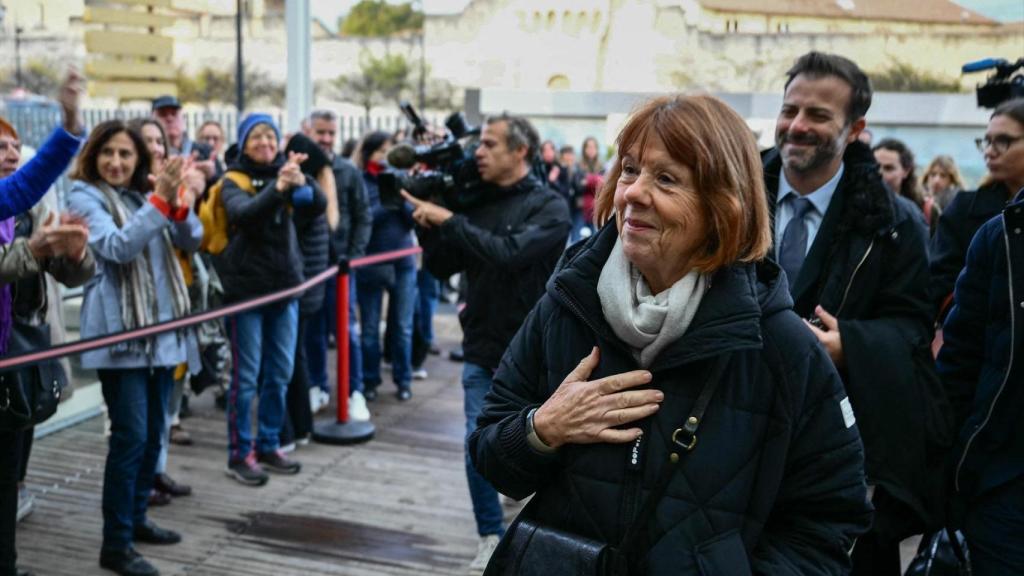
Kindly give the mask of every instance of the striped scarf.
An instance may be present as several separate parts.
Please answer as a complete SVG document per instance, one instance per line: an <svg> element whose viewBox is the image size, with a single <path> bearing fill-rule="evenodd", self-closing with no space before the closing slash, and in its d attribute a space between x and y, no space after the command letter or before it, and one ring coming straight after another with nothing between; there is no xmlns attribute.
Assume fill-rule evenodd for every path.
<svg viewBox="0 0 1024 576"><path fill-rule="evenodd" d="M120 289L120 309L123 328L127 331L154 324L158 318L157 290L154 284L148 244L141 254L128 263L116 265ZM172 301L174 318L179 318L189 314L190 304L183 273L177 260L167 227L160 231L164 246L164 265L171 282ZM123 229L131 214L121 195L131 196L141 204L145 201L141 194L128 190L120 192L103 183L99 188L107 202L107 207L118 229ZM152 355L154 336L143 340L133 340L111 347L111 354L122 353Z"/></svg>

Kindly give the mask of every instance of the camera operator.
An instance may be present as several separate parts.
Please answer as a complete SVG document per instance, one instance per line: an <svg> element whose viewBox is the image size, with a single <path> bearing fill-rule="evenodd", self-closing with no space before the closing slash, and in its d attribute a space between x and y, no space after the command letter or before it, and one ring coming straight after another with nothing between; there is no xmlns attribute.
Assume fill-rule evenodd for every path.
<svg viewBox="0 0 1024 576"><path fill-rule="evenodd" d="M531 163L539 147L537 131L523 118L503 114L486 120L475 155L482 184L477 192L483 200L459 215L442 206L417 199L403 190L402 195L416 208L412 216L419 226L418 231L427 269L438 278L445 278L457 272L464 272L469 280L466 305L460 316L464 337L465 362L462 377L467 438L472 431L500 359L518 328L541 295L568 237L570 222L567 205L560 197L531 175ZM496 490L472 467L467 455L466 468L480 540L477 556L471 565L472 569L483 570L503 530L502 511Z"/></svg>

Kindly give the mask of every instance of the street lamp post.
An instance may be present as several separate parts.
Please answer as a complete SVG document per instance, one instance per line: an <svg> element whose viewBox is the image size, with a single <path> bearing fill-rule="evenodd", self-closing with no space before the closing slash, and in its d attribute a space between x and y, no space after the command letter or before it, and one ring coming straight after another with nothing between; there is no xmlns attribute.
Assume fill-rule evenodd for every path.
<svg viewBox="0 0 1024 576"><path fill-rule="evenodd" d="M420 11L424 18L424 22L421 24L421 28L419 36L420 44L420 68L418 92L418 99L419 109L421 113L425 110L426 105L425 100L425 76L426 72L425 61L425 10L424 1L420 0Z"/></svg>
<svg viewBox="0 0 1024 576"><path fill-rule="evenodd" d="M244 0L236 0L236 104L239 116L245 108L244 67L242 41Z"/></svg>
<svg viewBox="0 0 1024 576"><path fill-rule="evenodd" d="M15 50L16 72L16 81L18 88L23 87L22 76L22 70L20 54L21 33L25 30L20 26L16 25L14 30L15 34Z"/></svg>

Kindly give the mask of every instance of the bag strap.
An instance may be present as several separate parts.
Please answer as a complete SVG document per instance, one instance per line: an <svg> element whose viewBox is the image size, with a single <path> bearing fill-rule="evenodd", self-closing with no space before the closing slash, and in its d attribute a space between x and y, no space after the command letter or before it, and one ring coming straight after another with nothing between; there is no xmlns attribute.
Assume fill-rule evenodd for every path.
<svg viewBox="0 0 1024 576"><path fill-rule="evenodd" d="M959 539L956 531L948 526L945 526L944 530L953 552L965 574L969 576L973 573L970 562L969 561Z"/></svg>
<svg viewBox="0 0 1024 576"><path fill-rule="evenodd" d="M713 396L721 380L732 354L728 353L721 356L709 370L709 376L692 408L690 414L681 427L676 429L672 435L673 450L661 471L652 490L644 502L638 515L630 525L615 553L619 562L625 562L637 544L641 535L645 530L659 503L666 491L672 477L676 471L682 455L693 450L697 443L698 438L696 433Z"/></svg>

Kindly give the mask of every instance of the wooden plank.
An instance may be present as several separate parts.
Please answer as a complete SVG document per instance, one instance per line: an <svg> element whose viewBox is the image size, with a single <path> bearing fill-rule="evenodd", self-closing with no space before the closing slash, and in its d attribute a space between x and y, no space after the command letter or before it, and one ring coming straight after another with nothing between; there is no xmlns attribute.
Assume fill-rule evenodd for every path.
<svg viewBox="0 0 1024 576"><path fill-rule="evenodd" d="M165 94L177 95L177 84L169 82L116 81L90 81L88 85L89 95L95 97L115 97L122 100L139 99L152 99Z"/></svg>
<svg viewBox="0 0 1024 576"><path fill-rule="evenodd" d="M118 32L99 30L87 30L85 34L85 43L87 52L131 56L154 57L163 61L170 61L173 53L173 39L153 34Z"/></svg>
<svg viewBox="0 0 1024 576"><path fill-rule="evenodd" d="M94 59L87 62L85 68L87 75L91 78L100 79L147 79L174 80L176 76L176 71L170 64L135 61L125 61L101 59Z"/></svg>
<svg viewBox="0 0 1024 576"><path fill-rule="evenodd" d="M397 402L389 385L382 388L380 398L369 406L378 432L373 442L356 446L307 445L294 455L304 466L299 476L275 476L259 490L243 487L225 477L226 441L223 412L215 408L209 392L191 400L193 415L182 423L196 442L190 447L171 446L167 470L178 481L193 485L194 494L147 513L157 524L182 532L184 540L176 546L140 546L140 551L165 574L260 576L308 575L327 576L449 576L463 573L475 552L477 538L463 465L463 425L460 365L432 355L425 365L432 378L413 383L415 396L408 402ZM36 511L18 526L19 564L37 573L56 576L105 576L95 563L102 537L102 490L106 444L103 438L103 418L96 418L36 441L28 472L28 488L36 497ZM457 346L460 338L456 315L442 312L435 319L435 339L444 348ZM521 507L505 507L507 520ZM328 366L335 367L332 351Z"/></svg>
<svg viewBox="0 0 1024 576"><path fill-rule="evenodd" d="M175 23L176 18L172 16L130 10L96 6L86 6L83 15L83 21L89 23L146 27L159 29L171 26Z"/></svg>

